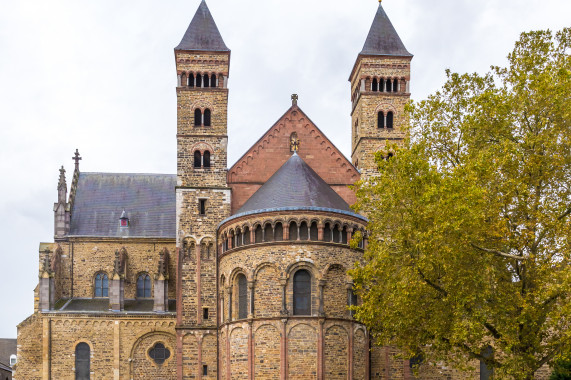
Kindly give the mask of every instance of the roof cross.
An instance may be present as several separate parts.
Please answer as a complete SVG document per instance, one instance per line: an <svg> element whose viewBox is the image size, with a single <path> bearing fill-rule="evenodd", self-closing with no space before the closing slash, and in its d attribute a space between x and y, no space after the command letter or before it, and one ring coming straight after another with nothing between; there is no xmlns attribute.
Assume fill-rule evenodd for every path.
<svg viewBox="0 0 571 380"><path fill-rule="evenodd" d="M79 169L79 161L82 160L78 151L78 149L77 148L74 155L75 156L71 158L75 161L75 170L78 171Z"/></svg>
<svg viewBox="0 0 571 380"><path fill-rule="evenodd" d="M296 94L292 94L291 96L292 102L292 106L293 106L297 105L298 97L298 95Z"/></svg>

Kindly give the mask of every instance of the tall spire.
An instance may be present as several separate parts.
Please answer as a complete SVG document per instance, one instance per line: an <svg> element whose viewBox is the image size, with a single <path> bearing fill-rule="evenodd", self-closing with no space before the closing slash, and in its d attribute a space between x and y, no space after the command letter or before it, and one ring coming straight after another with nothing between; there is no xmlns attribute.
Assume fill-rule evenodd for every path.
<svg viewBox="0 0 571 380"><path fill-rule="evenodd" d="M189 26L180 43L174 50L187 50L210 51L229 51L222 38L214 20L205 1L202 0Z"/></svg>
<svg viewBox="0 0 571 380"><path fill-rule="evenodd" d="M408 57L412 56L405 47L382 6L381 2L379 2L379 6L363 48L360 54L363 55L384 55Z"/></svg>

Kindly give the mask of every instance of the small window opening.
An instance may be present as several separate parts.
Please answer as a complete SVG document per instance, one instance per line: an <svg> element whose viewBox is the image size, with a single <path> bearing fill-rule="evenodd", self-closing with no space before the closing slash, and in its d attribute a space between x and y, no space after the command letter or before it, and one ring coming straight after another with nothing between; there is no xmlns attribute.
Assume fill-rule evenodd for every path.
<svg viewBox="0 0 571 380"><path fill-rule="evenodd" d="M202 374L203 376L207 376L208 374L208 367L207 365L203 365L202 368Z"/></svg>
<svg viewBox="0 0 571 380"><path fill-rule="evenodd" d="M295 222L291 222L289 226L289 240L297 240L298 236L298 232L297 223Z"/></svg>
<svg viewBox="0 0 571 380"><path fill-rule="evenodd" d="M205 215L206 213L206 199L199 199L199 211L200 215Z"/></svg>
<svg viewBox="0 0 571 380"><path fill-rule="evenodd" d="M249 227L245 227L244 230L243 235L244 239L244 244L250 244L250 232Z"/></svg>
<svg viewBox="0 0 571 380"><path fill-rule="evenodd" d="M398 79L394 79L393 82L393 92L397 92L398 90Z"/></svg>
<svg viewBox="0 0 571 380"><path fill-rule="evenodd" d="M384 78L381 78L379 81L379 90L380 92L384 92L385 90L385 82Z"/></svg>
<svg viewBox="0 0 571 380"><path fill-rule="evenodd" d="M201 126L202 124L202 113L200 109L198 108L196 108L194 112L194 126Z"/></svg>
<svg viewBox="0 0 571 380"><path fill-rule="evenodd" d="M263 240L263 235L262 228L259 224L256 228L255 233L255 243L261 243Z"/></svg>
<svg viewBox="0 0 571 380"><path fill-rule="evenodd" d="M137 299L138 298L150 298L151 296L151 280L149 275L147 274L142 274L138 276L136 287L137 287L136 292Z"/></svg>
<svg viewBox="0 0 571 380"><path fill-rule="evenodd" d="M197 74L196 77L196 87L202 87L202 78L201 74Z"/></svg>
<svg viewBox="0 0 571 380"><path fill-rule="evenodd" d="M211 126L211 113L210 109L205 109L204 114L204 126L207 127Z"/></svg>
<svg viewBox="0 0 571 380"><path fill-rule="evenodd" d="M181 76L181 87L186 87L187 85L187 78L185 73L182 73Z"/></svg>
<svg viewBox="0 0 571 380"><path fill-rule="evenodd" d="M387 114L387 128L393 128L393 112L389 111Z"/></svg>
<svg viewBox="0 0 571 380"><path fill-rule="evenodd" d="M318 239L318 229L316 221L311 224L310 231L310 240L315 241L319 240Z"/></svg>
<svg viewBox="0 0 571 380"><path fill-rule="evenodd" d="M300 225L300 240L309 240L308 231L309 233L308 229L309 229L307 224L304 220Z"/></svg>
<svg viewBox="0 0 571 380"><path fill-rule="evenodd" d="M203 320L208 320L209 318L209 308L203 308Z"/></svg>
<svg viewBox="0 0 571 380"><path fill-rule="evenodd" d="M387 92L391 92L392 87L392 83L390 79L387 79L386 82L386 90Z"/></svg>
<svg viewBox="0 0 571 380"><path fill-rule="evenodd" d="M372 91L378 91L378 82L376 78L374 78L372 82Z"/></svg>
<svg viewBox="0 0 571 380"><path fill-rule="evenodd" d="M206 88L211 86L208 85L210 85L209 76L206 74L205 74L203 79L204 83L204 87Z"/></svg>
<svg viewBox="0 0 571 380"><path fill-rule="evenodd" d="M210 168L211 164L210 159L211 156L209 151L208 150L204 152L203 159L203 167L206 168Z"/></svg>
<svg viewBox="0 0 571 380"><path fill-rule="evenodd" d="M156 343L149 351L149 357L154 360L156 364L161 365L170 357L170 350L163 345L165 344L160 343Z"/></svg>
<svg viewBox="0 0 571 380"><path fill-rule="evenodd" d="M269 242L273 241L273 229L271 225L269 224L268 223L265 227L264 232L264 240L265 242Z"/></svg>
<svg viewBox="0 0 571 380"><path fill-rule="evenodd" d="M108 278L107 274L103 273L98 273L95 278L95 297L108 297Z"/></svg>
<svg viewBox="0 0 571 380"><path fill-rule="evenodd" d="M188 79L188 86L190 87L194 87L194 77L193 73L190 73Z"/></svg>
<svg viewBox="0 0 571 380"><path fill-rule="evenodd" d="M277 223L274 229L274 241L282 241L283 239L283 228L282 223Z"/></svg>
<svg viewBox="0 0 571 380"><path fill-rule="evenodd" d="M332 232L331 227L329 223L326 223L324 227L323 236L323 241L329 242L332 238Z"/></svg>
<svg viewBox="0 0 571 380"><path fill-rule="evenodd" d="M378 128L384 128L385 126L385 120L384 113L385 112L382 111L378 112Z"/></svg>
<svg viewBox="0 0 571 380"><path fill-rule="evenodd" d="M194 152L194 162L193 164L194 168L200 168L202 165L202 157L200 151L199 152L198 150Z"/></svg>
<svg viewBox="0 0 571 380"><path fill-rule="evenodd" d="M341 233L342 233L341 238L341 242L342 244L346 244L348 243L347 238L347 228L348 227L344 226Z"/></svg>

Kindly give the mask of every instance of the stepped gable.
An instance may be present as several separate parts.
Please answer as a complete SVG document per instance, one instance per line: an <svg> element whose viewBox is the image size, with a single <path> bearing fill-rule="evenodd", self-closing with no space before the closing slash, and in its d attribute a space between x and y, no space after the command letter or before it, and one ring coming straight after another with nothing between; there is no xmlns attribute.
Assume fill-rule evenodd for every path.
<svg viewBox="0 0 571 380"><path fill-rule="evenodd" d="M383 8L380 2L379 6L368 35L360 55L385 55L392 56L413 57L407 50Z"/></svg>
<svg viewBox="0 0 571 380"><path fill-rule="evenodd" d="M237 214L257 212L273 209L300 209L317 208L338 210L348 212L352 212L348 204L308 165L298 156L295 152L270 179L250 197L246 203L238 210Z"/></svg>
<svg viewBox="0 0 571 380"><path fill-rule="evenodd" d="M230 51L225 44L213 18L205 1L203 0L202 1L198 8L181 41L175 50L215 51L225 52Z"/></svg>
<svg viewBox="0 0 571 380"><path fill-rule="evenodd" d="M354 192L347 187L360 178L359 172L297 105L293 105L228 171L228 184L232 191L232 214L236 213L255 192L291 157L290 139L295 132L299 141L298 155L348 204L352 204L356 201Z"/></svg>
<svg viewBox="0 0 571 380"><path fill-rule="evenodd" d="M71 214L70 236L123 237L127 235L132 237L176 238L176 201L175 197L176 175L152 174L94 173L79 173L75 194L75 198ZM129 229L120 229L119 224L119 219L124 211L129 220Z"/></svg>

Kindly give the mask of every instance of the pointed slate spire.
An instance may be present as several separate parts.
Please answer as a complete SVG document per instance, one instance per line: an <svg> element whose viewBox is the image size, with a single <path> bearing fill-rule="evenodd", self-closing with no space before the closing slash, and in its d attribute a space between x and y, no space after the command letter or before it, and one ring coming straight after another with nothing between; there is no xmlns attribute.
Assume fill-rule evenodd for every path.
<svg viewBox="0 0 571 380"><path fill-rule="evenodd" d="M174 50L187 50L210 51L230 51L225 44L222 38L214 20L205 1L202 0L189 26L180 43Z"/></svg>
<svg viewBox="0 0 571 380"><path fill-rule="evenodd" d="M412 56L405 47L387 15L384 10L380 2L379 1L379 6L363 48L360 54L363 55L379 55L402 56Z"/></svg>

